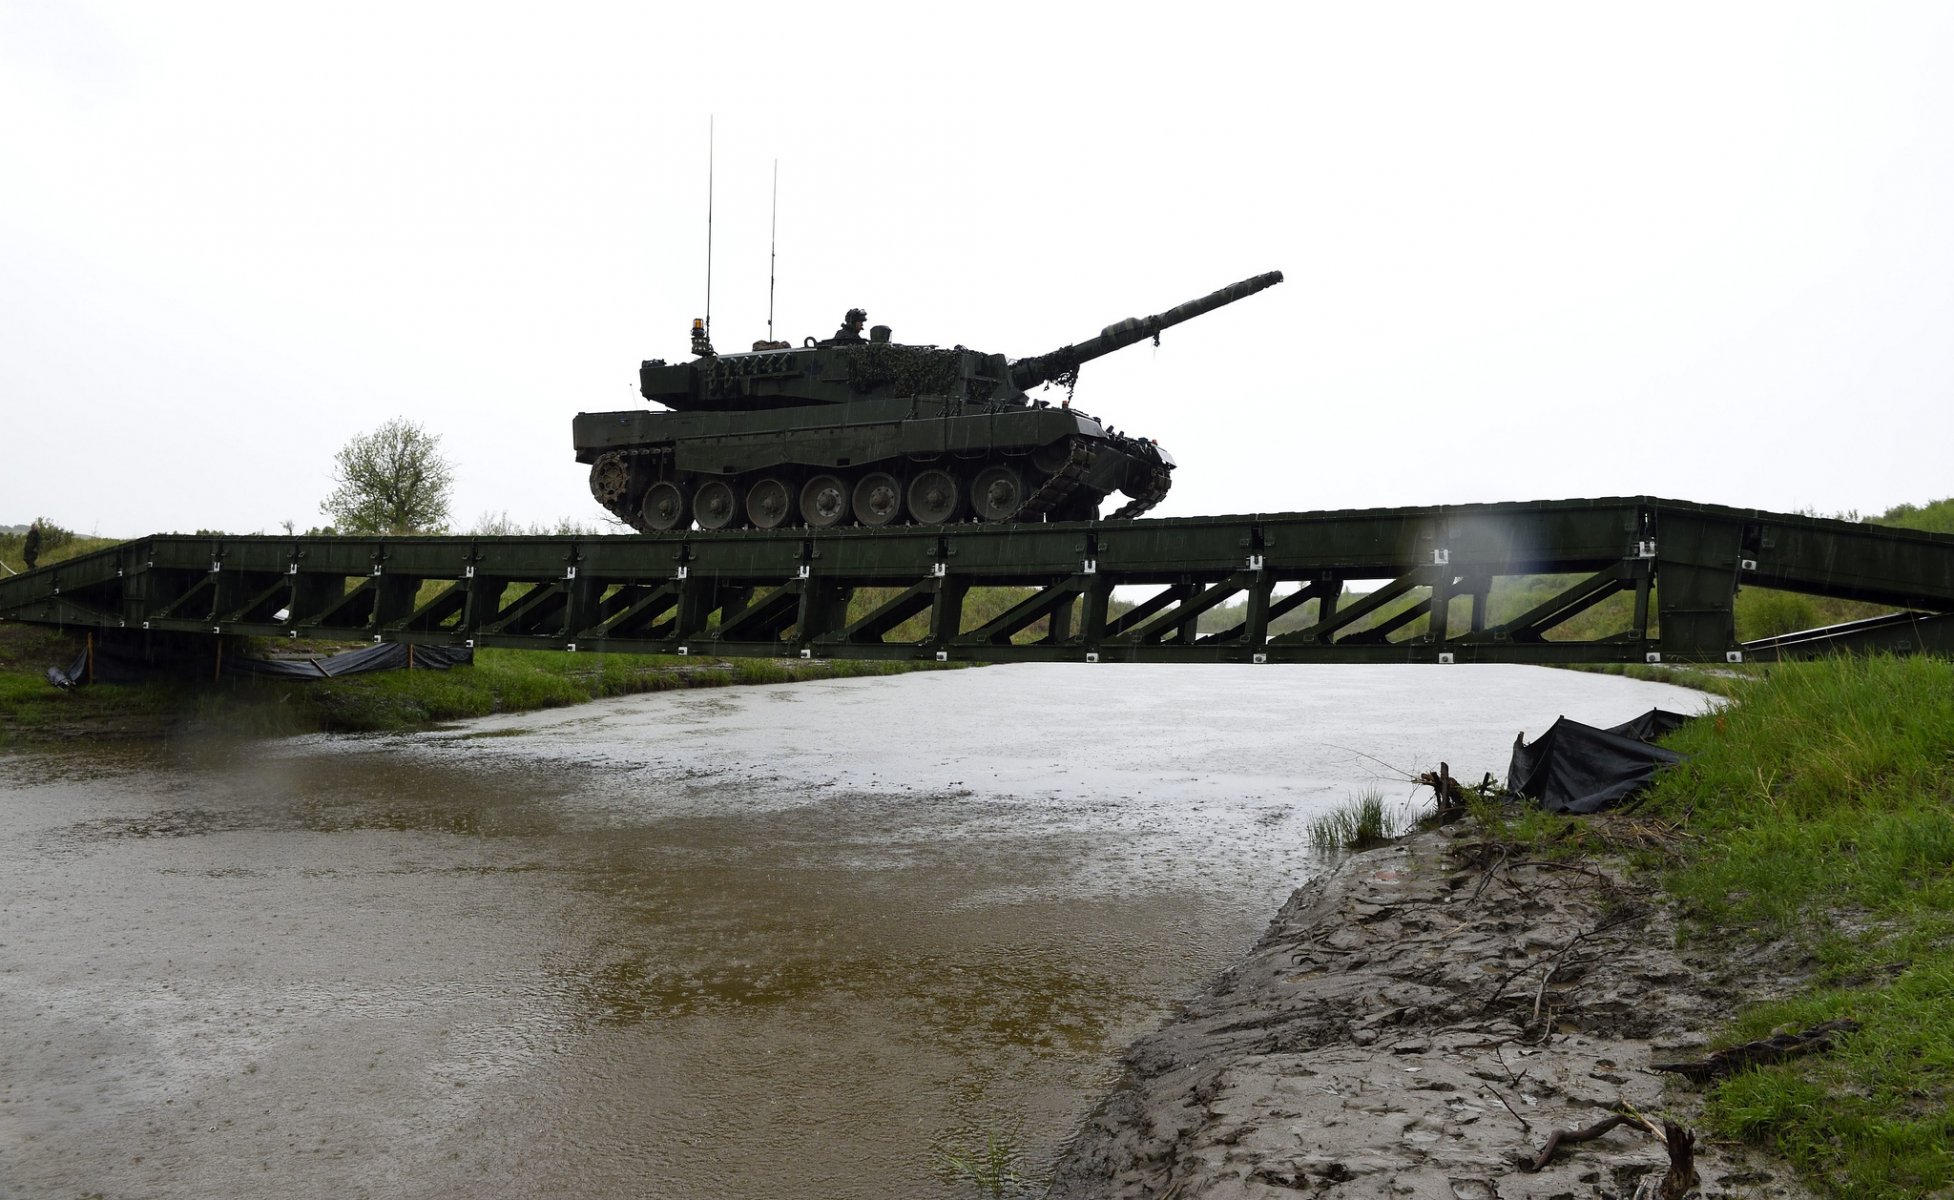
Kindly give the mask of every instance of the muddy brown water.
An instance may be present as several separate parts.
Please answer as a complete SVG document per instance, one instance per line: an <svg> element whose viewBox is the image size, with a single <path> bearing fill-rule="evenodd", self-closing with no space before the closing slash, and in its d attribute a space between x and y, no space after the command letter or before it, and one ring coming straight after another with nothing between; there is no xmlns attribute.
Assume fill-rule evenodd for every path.
<svg viewBox="0 0 1954 1200"><path fill-rule="evenodd" d="M1374 785L1394 804L1413 797L1401 776L1449 759L1456 774L1502 773L1515 732L1539 733L1559 714L1610 724L1655 705L1697 712L1697 694L1618 678L1514 667L1022 667L648 696L407 736L68 748L0 757L0 1197L976 1196L941 1157L995 1142L1035 1182L1112 1079L1115 1055L1251 945L1286 894L1314 870L1306 822Z"/></svg>

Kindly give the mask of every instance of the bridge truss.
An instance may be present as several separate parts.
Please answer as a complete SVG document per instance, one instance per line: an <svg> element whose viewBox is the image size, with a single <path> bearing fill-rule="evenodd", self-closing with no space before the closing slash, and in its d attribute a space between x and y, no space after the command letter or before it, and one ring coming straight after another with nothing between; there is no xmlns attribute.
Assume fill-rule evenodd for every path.
<svg viewBox="0 0 1954 1200"><path fill-rule="evenodd" d="M1954 654L1954 537L1643 497L1125 521L561 537L315 537L155 535L0 581L0 619L92 630L283 637L607 652L1001 661L1168 662L1722 662L1803 657L1840 650ZM1883 605L1888 615L1747 643L1734 640L1733 601L1742 586ZM1545 600L1495 621L1488 602L1498 579L1557 576ZM1598 637L1567 637L1570 619L1621 593L1622 626ZM965 616L971 588L1025 588L1008 610L986 620ZM1201 632L1202 615L1242 601L1230 628ZM850 600L878 588L867 612Z"/></svg>

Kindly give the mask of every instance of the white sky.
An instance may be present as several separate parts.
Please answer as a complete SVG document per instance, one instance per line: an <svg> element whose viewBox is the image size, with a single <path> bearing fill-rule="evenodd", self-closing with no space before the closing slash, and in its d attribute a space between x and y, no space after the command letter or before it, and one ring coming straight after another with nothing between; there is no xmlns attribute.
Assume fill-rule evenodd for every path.
<svg viewBox="0 0 1954 1200"><path fill-rule="evenodd" d="M599 516L569 442L573 413L636 407L639 360L686 357L688 325L704 309L707 123L716 119L714 337L734 349L766 330L769 174L779 159L778 336L828 335L855 304L906 341L1035 354L1271 268L1288 283L1084 369L1077 406L1172 449L1182 465L1162 516L1638 494L1765 508L1870 511L1954 494L1954 4L976 5L901 5L0 3L0 525L40 515L100 535L319 524L334 450L398 414L439 433L456 470L457 524L502 511L520 523Z"/></svg>

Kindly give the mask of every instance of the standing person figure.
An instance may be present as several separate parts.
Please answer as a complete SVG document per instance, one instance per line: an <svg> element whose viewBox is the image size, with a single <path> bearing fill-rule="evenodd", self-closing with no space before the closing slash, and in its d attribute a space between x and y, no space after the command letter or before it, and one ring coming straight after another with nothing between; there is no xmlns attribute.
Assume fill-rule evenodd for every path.
<svg viewBox="0 0 1954 1200"><path fill-rule="evenodd" d="M40 523L37 518L30 525L26 533L23 546L23 556L26 568L30 570L34 569L42 547L43 535Z"/></svg>
<svg viewBox="0 0 1954 1200"><path fill-rule="evenodd" d="M862 331L865 324L867 315L866 311L858 308L852 308L845 313L844 323L831 340L832 344L847 344L860 343L865 340Z"/></svg>

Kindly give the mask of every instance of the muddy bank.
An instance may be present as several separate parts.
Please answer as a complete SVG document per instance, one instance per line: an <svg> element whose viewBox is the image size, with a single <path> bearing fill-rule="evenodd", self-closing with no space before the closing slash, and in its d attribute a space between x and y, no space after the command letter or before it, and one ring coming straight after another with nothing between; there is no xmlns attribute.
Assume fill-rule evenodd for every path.
<svg viewBox="0 0 1954 1200"><path fill-rule="evenodd" d="M1669 1157L1657 1139L1626 1127L1566 1148L1538 1173L1522 1172L1554 1131L1589 1127L1622 1107L1695 1126L1699 1094L1649 1064L1699 1058L1709 1035L1740 1003L1793 990L1800 966L1777 947L1675 948L1675 920L1654 889L1627 882L1613 865L1512 861L1460 824L1351 858L1293 895L1244 963L1222 975L1180 1018L1127 1051L1125 1081L1090 1120L1058 1166L1052 1197L1360 1197L1525 1198L1627 1196L1666 1173ZM1809 1196L1784 1165L1699 1137L1695 1155L1701 1196L1762 1198Z"/></svg>

